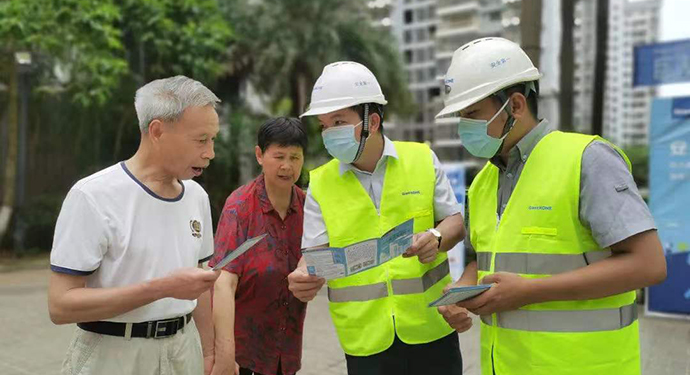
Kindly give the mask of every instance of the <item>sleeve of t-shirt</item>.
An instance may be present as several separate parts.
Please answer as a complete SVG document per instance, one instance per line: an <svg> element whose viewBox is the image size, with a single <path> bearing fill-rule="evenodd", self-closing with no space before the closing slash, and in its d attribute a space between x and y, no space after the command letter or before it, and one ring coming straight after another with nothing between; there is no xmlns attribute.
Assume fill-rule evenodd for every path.
<svg viewBox="0 0 690 375"><path fill-rule="evenodd" d="M310 188L309 188L306 195L304 209L304 216L303 231L301 247L303 249L315 247L324 245L328 243L329 239L326 226L319 203L314 198Z"/></svg>
<svg viewBox="0 0 690 375"><path fill-rule="evenodd" d="M214 254L208 265L212 267L219 263L229 252L235 249L246 240L246 235L242 232L238 217L237 205L226 203L218 223L215 238ZM245 256L240 256L222 268L225 270L241 277L244 266Z"/></svg>
<svg viewBox="0 0 690 375"><path fill-rule="evenodd" d="M436 154L432 151L432 158L435 171L434 211L434 216L435 222L439 222L443 220L447 217L452 216L461 212L461 206L458 202L449 180Z"/></svg>
<svg viewBox="0 0 690 375"><path fill-rule="evenodd" d="M634 180L623 158L609 144L599 141L595 141L586 148L582 156L580 206L580 219L583 224L590 229L595 240L600 247L605 248L639 233L656 228L653 218L646 204L641 197Z"/></svg>
<svg viewBox="0 0 690 375"><path fill-rule="evenodd" d="M84 276L92 273L97 270L108 248L107 218L101 214L88 196L82 191L77 188L72 188L66 196L57 220L50 259L52 271L61 273Z"/></svg>
<svg viewBox="0 0 690 375"><path fill-rule="evenodd" d="M199 263L205 262L211 259L214 253L213 225L212 220L211 214L210 203L208 196L206 194L204 201L204 207L203 209L204 215L203 219L204 225L203 224L202 245L200 251L198 255Z"/></svg>

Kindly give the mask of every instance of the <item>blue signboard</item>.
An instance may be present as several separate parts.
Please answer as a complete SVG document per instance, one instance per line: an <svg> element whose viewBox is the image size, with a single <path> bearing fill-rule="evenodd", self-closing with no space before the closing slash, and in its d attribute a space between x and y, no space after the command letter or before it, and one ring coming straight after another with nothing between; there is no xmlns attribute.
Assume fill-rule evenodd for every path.
<svg viewBox="0 0 690 375"><path fill-rule="evenodd" d="M690 82L690 40L679 41L660 43L638 46L634 47L634 73L633 86L645 86L686 82Z"/></svg>
<svg viewBox="0 0 690 375"><path fill-rule="evenodd" d="M650 130L650 207L658 228L660 238L667 258L668 270L667 280L660 285L649 288L648 311L676 314L690 314L690 101L690 97L678 98L655 99L653 103Z"/></svg>

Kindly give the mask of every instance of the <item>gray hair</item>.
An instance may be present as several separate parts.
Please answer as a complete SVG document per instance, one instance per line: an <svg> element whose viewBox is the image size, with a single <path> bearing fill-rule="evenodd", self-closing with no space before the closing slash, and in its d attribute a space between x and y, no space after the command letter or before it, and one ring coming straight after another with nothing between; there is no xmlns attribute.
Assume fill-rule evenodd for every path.
<svg viewBox="0 0 690 375"><path fill-rule="evenodd" d="M201 83L185 76L180 75L173 77L155 80L138 89L135 96L135 107L139 123L140 131L147 133L150 122L156 119L167 122L173 122L180 119L185 109L192 106L201 106L211 105L215 107L221 101L215 94Z"/></svg>

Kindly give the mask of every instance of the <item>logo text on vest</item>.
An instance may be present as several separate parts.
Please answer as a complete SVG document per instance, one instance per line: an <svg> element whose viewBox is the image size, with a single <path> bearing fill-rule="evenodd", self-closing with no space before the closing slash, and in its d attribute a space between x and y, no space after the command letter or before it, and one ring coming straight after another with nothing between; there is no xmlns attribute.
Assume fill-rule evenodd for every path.
<svg viewBox="0 0 690 375"><path fill-rule="evenodd" d="M411 191L403 192L402 194L403 196L410 195L418 195L422 193L418 190L414 190L416 191Z"/></svg>
<svg viewBox="0 0 690 375"><path fill-rule="evenodd" d="M552 210L552 206L533 206L531 205L527 208L530 210L535 210L550 211Z"/></svg>

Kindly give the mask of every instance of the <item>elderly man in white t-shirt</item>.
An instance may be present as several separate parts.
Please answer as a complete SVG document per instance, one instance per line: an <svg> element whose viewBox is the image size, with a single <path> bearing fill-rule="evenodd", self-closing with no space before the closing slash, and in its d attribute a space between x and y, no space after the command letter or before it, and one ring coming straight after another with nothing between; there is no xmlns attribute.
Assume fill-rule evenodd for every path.
<svg viewBox="0 0 690 375"><path fill-rule="evenodd" d="M208 194L192 178L200 175L214 156L214 139L220 128L215 106L219 99L201 83L183 76L152 81L136 91L135 104L141 132L141 145L133 157L78 181L68 193L57 221L51 259L52 272L49 291L50 319L57 324L77 323L78 327L63 365L62 374L200 374L212 370L214 345L209 290L220 274L200 266L213 255L213 234Z"/></svg>

